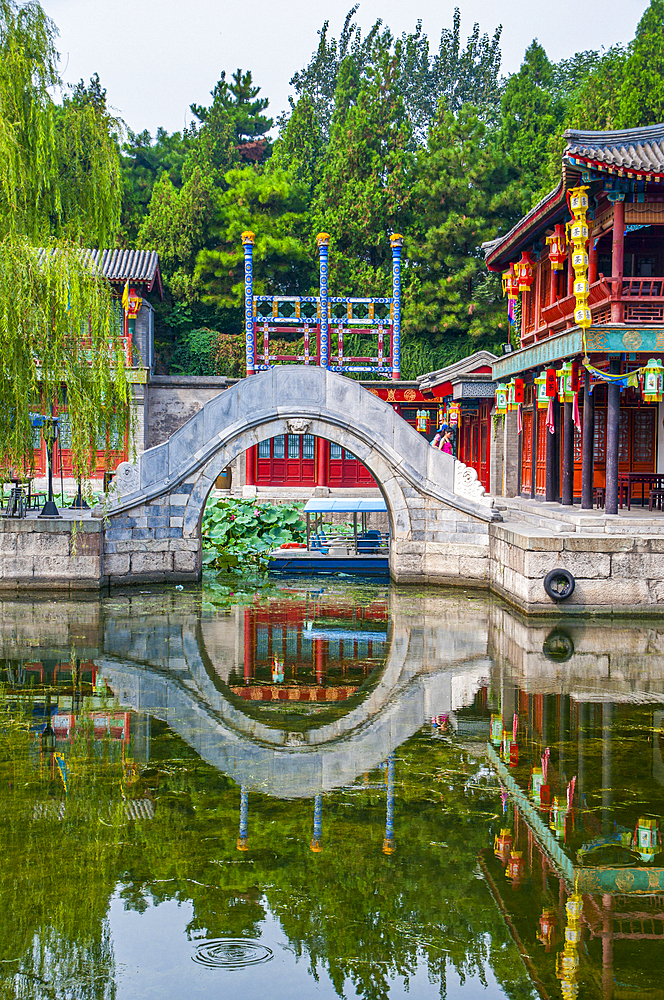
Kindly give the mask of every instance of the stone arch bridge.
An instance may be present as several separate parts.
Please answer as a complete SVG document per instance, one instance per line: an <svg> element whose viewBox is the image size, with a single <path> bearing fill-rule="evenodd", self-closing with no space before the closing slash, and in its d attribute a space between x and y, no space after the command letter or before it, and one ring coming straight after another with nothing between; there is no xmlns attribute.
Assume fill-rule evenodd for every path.
<svg viewBox="0 0 664 1000"><path fill-rule="evenodd" d="M391 523L390 574L398 582L453 582L484 583L488 578L489 523L497 517L474 471L446 454L434 449L386 403L353 381L318 367L279 367L244 380L213 398L167 441L143 453L136 464L122 463L116 475L117 488L108 507L103 540L103 576L112 583L199 579L201 572L201 520L206 500L219 473L241 452L267 438L288 433L310 433L337 443L358 457L373 474L385 499Z"/></svg>

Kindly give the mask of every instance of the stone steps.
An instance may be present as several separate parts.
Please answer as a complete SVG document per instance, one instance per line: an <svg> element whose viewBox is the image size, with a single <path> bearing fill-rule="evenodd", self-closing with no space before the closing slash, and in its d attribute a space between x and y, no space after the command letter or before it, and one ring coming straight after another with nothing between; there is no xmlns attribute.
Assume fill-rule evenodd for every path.
<svg viewBox="0 0 664 1000"><path fill-rule="evenodd" d="M512 498L500 498L500 505L504 507L503 518L512 522L519 522L541 528L556 534L573 532L588 535L605 535L655 536L664 535L664 516L660 513L640 512L631 516L627 510L616 515L607 515L601 510L583 511L579 508L562 508L559 504Z"/></svg>

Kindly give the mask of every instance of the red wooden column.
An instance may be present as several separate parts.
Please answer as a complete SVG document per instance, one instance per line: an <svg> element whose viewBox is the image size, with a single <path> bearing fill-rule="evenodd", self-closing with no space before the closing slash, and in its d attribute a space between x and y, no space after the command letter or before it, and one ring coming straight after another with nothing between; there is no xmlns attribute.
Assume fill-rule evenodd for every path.
<svg viewBox="0 0 664 1000"><path fill-rule="evenodd" d="M246 450L245 458L246 464L246 485L253 486L256 484L256 464L257 446L252 446Z"/></svg>
<svg viewBox="0 0 664 1000"><path fill-rule="evenodd" d="M582 454L582 486L581 509L593 509L594 452L594 437L595 403L594 397L590 390L590 376L587 370L585 376L583 407Z"/></svg>
<svg viewBox="0 0 664 1000"><path fill-rule="evenodd" d="M614 213L612 255L612 299L617 300L612 302L611 309L611 321L621 323L624 319L624 307L620 299L622 292L622 283L624 268L624 201L620 200L614 203Z"/></svg>
<svg viewBox="0 0 664 1000"><path fill-rule="evenodd" d="M327 440L322 438L317 438L317 453L316 484L319 486L328 486L328 468L329 444Z"/></svg>

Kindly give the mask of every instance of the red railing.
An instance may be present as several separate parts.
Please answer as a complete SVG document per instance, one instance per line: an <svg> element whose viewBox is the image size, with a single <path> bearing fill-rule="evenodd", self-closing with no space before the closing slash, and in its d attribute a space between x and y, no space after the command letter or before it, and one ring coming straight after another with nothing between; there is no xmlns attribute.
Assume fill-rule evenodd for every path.
<svg viewBox="0 0 664 1000"><path fill-rule="evenodd" d="M613 321L638 324L664 323L664 277L610 279L600 275L599 280L590 285L589 302L594 324L601 325L612 322L612 306L618 305L619 320L613 315ZM557 333L568 323L573 323L575 296L569 295L541 309L540 320L527 325L522 338L522 346L532 343L538 335Z"/></svg>

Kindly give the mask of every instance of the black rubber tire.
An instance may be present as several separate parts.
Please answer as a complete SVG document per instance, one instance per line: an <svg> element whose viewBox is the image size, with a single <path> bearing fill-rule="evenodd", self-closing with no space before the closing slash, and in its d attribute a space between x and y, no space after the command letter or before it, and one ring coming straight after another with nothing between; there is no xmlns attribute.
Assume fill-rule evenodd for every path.
<svg viewBox="0 0 664 1000"><path fill-rule="evenodd" d="M573 594L575 587L575 579L571 572L565 569L560 568L550 571L545 577L543 583L546 594L555 602L559 602L568 599Z"/></svg>

